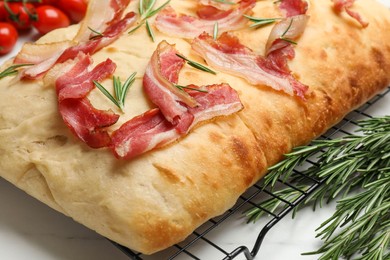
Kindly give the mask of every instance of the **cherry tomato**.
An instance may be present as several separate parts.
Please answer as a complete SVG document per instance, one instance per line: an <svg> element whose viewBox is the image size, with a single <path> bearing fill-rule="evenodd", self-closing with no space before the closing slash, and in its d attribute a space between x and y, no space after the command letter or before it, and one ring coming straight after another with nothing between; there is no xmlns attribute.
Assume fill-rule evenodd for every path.
<svg viewBox="0 0 390 260"><path fill-rule="evenodd" d="M5 21L7 16L7 12L4 6L4 2L0 1L0 21Z"/></svg>
<svg viewBox="0 0 390 260"><path fill-rule="evenodd" d="M58 0L57 6L66 13L73 22L79 22L84 18L87 8L87 4L85 0Z"/></svg>
<svg viewBox="0 0 390 260"><path fill-rule="evenodd" d="M14 25L17 29L21 30L25 30L31 28L32 21L36 18L35 13L35 9L33 5L29 3L24 4L20 2L8 2L7 4L10 10L6 9L6 21Z"/></svg>
<svg viewBox="0 0 390 260"><path fill-rule="evenodd" d="M70 25L70 21L69 19L62 11L55 7L49 5L45 5L37 8L36 9L37 16L38 18L36 22L33 22L33 26L37 29L40 34L45 34L55 29L69 26Z"/></svg>
<svg viewBox="0 0 390 260"><path fill-rule="evenodd" d="M8 23L2 22L0 22L0 55L8 53L12 50L15 45L18 38L18 34L17 31L14 26Z"/></svg>

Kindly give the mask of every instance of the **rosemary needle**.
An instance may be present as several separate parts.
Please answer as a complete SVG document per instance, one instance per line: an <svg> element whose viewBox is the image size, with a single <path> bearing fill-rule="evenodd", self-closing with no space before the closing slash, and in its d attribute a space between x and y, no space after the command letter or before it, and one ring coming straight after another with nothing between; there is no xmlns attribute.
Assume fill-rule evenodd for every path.
<svg viewBox="0 0 390 260"><path fill-rule="evenodd" d="M100 38L104 36L103 33L100 32L88 26L88 28L91 32L95 34L96 35L91 36L89 39L91 40L96 38Z"/></svg>
<svg viewBox="0 0 390 260"><path fill-rule="evenodd" d="M154 43L155 39L155 38L153 30L148 20L148 18L152 17L153 16L159 12L166 6L170 3L171 0L168 0L156 9L153 9L155 4L156 4L156 0L141 0L139 1L139 5L138 7L141 18L141 22L134 28L127 33L130 34L138 29L145 23L148 35L152 40Z"/></svg>
<svg viewBox="0 0 390 260"><path fill-rule="evenodd" d="M30 66L35 65L33 64L15 64L5 69L4 71L0 72L0 79L4 78L5 77L14 75L18 73L18 71L17 69L21 67Z"/></svg>
<svg viewBox="0 0 390 260"><path fill-rule="evenodd" d="M249 26L252 27L261 27L270 24L275 23L277 21L283 19L281 18L259 18L251 16L245 15L243 16L247 18L251 21L254 22L254 23Z"/></svg>
<svg viewBox="0 0 390 260"><path fill-rule="evenodd" d="M196 91L204 93L208 93L208 91L203 89L197 88L186 86L175 84L173 85L180 90L184 91L182 90L187 89Z"/></svg>
<svg viewBox="0 0 390 260"><path fill-rule="evenodd" d="M114 76L113 78L114 96L102 85L98 82L97 81L93 81L93 82L98 89L123 112L124 111L125 101L128 91L132 84L134 83L135 79L136 72L134 72L134 73L130 75L126 81L122 84L119 78Z"/></svg>
<svg viewBox="0 0 390 260"><path fill-rule="evenodd" d="M215 75L217 74L216 72L201 64L194 61L190 60L182 55L180 54L175 54L179 57L187 62L187 64L197 69L210 73Z"/></svg>
<svg viewBox="0 0 390 260"><path fill-rule="evenodd" d="M146 23L146 27L148 34L152 40L154 42L155 42L155 38L154 33L150 25L148 20L146 20L145 25Z"/></svg>

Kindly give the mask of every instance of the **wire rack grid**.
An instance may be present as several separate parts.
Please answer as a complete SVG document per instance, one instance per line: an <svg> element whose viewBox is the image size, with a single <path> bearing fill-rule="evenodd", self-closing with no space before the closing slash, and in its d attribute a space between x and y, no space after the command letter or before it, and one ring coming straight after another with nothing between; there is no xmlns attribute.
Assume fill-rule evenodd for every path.
<svg viewBox="0 0 390 260"><path fill-rule="evenodd" d="M296 169L295 173L302 176L306 184L304 189L300 186L285 180L279 179L276 187L272 190L261 181L249 188L247 192L240 196L235 206L230 209L221 216L211 219L195 231L191 236L181 243L175 245L153 257L153 259L206 259L206 257L199 254L204 246L215 251L219 258L213 257L213 259L219 259L228 260L236 258L238 256L243 256L248 260L252 260L259 253L263 240L270 229L275 226L278 222L295 209L319 187L327 180L317 180L303 174L301 169ZM213 232L226 231L229 227L229 219L234 218L242 218L244 223L249 221L245 217L245 213L250 209L257 209L263 212L266 220L259 230L258 236L253 246L243 245L233 249L223 247L213 240ZM341 136L351 134L356 126L358 120L373 118L366 111L386 95L390 92L390 85L386 90L376 96L359 108L349 114L338 124L333 127L319 138L326 139L330 139ZM149 256L143 255L113 242L122 251L131 259L140 260L145 260L150 259ZM278 190L288 187L296 194L290 199L286 199L278 195ZM279 206L277 211L271 211L261 205L268 200L278 201ZM317 163L312 160L307 160L306 168Z"/></svg>

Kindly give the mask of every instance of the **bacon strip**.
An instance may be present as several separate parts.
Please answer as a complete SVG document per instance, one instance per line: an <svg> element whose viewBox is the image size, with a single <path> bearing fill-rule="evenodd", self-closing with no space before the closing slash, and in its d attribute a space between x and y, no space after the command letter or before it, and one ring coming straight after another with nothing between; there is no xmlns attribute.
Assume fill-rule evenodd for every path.
<svg viewBox="0 0 390 260"><path fill-rule="evenodd" d="M22 49L14 60L14 64L25 63L37 64L27 68L20 73L20 77L33 79L38 78L50 69L54 65L60 62L64 62L68 59L74 59L80 50L85 53L91 54L108 45L117 39L123 31L127 30L136 20L136 15L132 12L128 13L122 20L120 18L127 5L129 4L130 0L91 0L89 3L87 14L82 23L78 33L72 41L68 41L45 44L33 44L29 43L24 45ZM88 27L92 28L103 33L104 37L94 39L90 40L91 31Z"/></svg>
<svg viewBox="0 0 390 260"><path fill-rule="evenodd" d="M125 9L131 1L129 0L90 0L88 6L86 14L82 22L79 30L77 34L74 39L74 41L79 42L84 42L88 41L91 36L91 32L89 28L92 28L98 32L102 32L106 30L109 25L118 21L122 15Z"/></svg>
<svg viewBox="0 0 390 260"><path fill-rule="evenodd" d="M143 81L144 89L146 93L153 103L159 107L167 120L172 123L175 124L187 110L184 104L193 107L197 105L196 101L188 94L176 88L173 84L178 82L178 78L179 72L184 65L184 61L176 55L177 52L173 45L168 44L166 41L162 41L158 46L156 50L153 54L146 70Z"/></svg>
<svg viewBox="0 0 390 260"><path fill-rule="evenodd" d="M334 10L338 13L340 13L345 10L347 14L359 22L364 29L366 27L370 24L357 12L355 12L350 9L353 5L355 1L356 0L332 0L332 1L334 4Z"/></svg>
<svg viewBox="0 0 390 260"><path fill-rule="evenodd" d="M133 12L129 12L124 18L113 23L108 27L106 29L102 34L103 36L99 37L99 36L95 38L71 47L65 50L55 63L61 63L69 59L73 58L80 52L87 54L92 54L103 48L107 46L119 38L122 33L130 28L134 24L137 19L137 15Z"/></svg>
<svg viewBox="0 0 390 260"><path fill-rule="evenodd" d="M104 62L98 65L89 72L88 69L92 63L90 56L80 53L75 60L73 66L67 66L68 70L64 72L63 76L59 77L56 81L56 89L58 97L58 103L59 111L65 123L78 138L92 148L98 148L110 146L111 140L106 128L116 123L120 116L110 111L105 111L94 108L86 96L94 87L92 80L101 80L112 74L117 66L112 61L108 59Z"/></svg>
<svg viewBox="0 0 390 260"><path fill-rule="evenodd" d="M160 109L156 108L149 111L144 114L134 118L128 121L112 134L112 144L111 148L117 158L129 159L146 152L174 141L190 131L199 122L208 120L217 116L228 115L236 112L242 109L242 105L236 92L228 84L214 85L205 87L208 93L193 91L188 92L194 97L200 105L195 108L188 108L187 113L191 115L194 119L190 124L180 121L178 125L174 125L166 120ZM186 124L185 132L179 128Z"/></svg>
<svg viewBox="0 0 390 260"><path fill-rule="evenodd" d="M111 137L105 128L116 123L120 116L115 114L111 111L106 111L95 109L86 97L81 99L68 99L59 103L59 110L65 123L74 134L82 141L92 148L97 148L108 147L111 143Z"/></svg>
<svg viewBox="0 0 390 260"><path fill-rule="evenodd" d="M159 109L155 108L139 116L135 117L124 124L117 130L112 133L112 144L111 148L114 154L118 158L122 158L129 159L153 149L173 141L180 137L174 126L167 121Z"/></svg>
<svg viewBox="0 0 390 260"><path fill-rule="evenodd" d="M22 47L21 51L17 54L14 60L14 63L19 64L28 63L33 64L37 64L41 62L51 58L54 56L59 57L57 53L61 53L68 48L72 46L75 43L71 41L62 41L60 42L49 43L43 44L38 44L30 42L25 43Z"/></svg>
<svg viewBox="0 0 390 260"><path fill-rule="evenodd" d="M256 54L250 49L240 43L238 38L228 33L224 33L216 41L205 32L193 41L192 47L199 55L203 57L210 66L245 79L249 82L256 85L265 85L271 87L276 90L281 90L290 95L295 94L303 99L307 87L295 79L291 74L287 67L287 59L291 59L295 56L286 50L267 58Z"/></svg>
<svg viewBox="0 0 390 260"><path fill-rule="evenodd" d="M51 57L43 60L39 63L33 66L29 67L22 71L21 76L23 78L27 78L34 79L40 77L57 63L62 63L69 59L74 59L80 51L86 54L92 54L96 52L106 46L110 44L120 37L120 35L134 24L137 18L134 12L130 12L122 19L113 23L103 32L103 36L88 40L87 42L82 42L78 44L72 43L73 46L65 45L60 45L68 48L59 48L53 52ZM33 49L38 49L43 50L43 46L34 46ZM18 59L14 63L22 61ZM23 62L28 62L30 61L23 60Z"/></svg>
<svg viewBox="0 0 390 260"><path fill-rule="evenodd" d="M297 16L292 16L284 19L278 23L274 26L267 41L266 48L266 55L269 55L271 52L279 50L291 44L292 43L288 41L294 41L302 35L305 30L307 23L310 17L306 15L295 15Z"/></svg>
<svg viewBox="0 0 390 260"><path fill-rule="evenodd" d="M161 11L156 18L155 24L158 30L169 35L191 39L205 32L212 34L216 22L218 22L219 33L243 28L247 24L247 20L243 15L248 13L256 4L256 0L242 0L237 8L230 9L225 11L217 9L213 7L206 7L207 9L202 9L197 13L201 17L196 17L185 15L178 15L172 7L168 6Z"/></svg>
<svg viewBox="0 0 390 260"><path fill-rule="evenodd" d="M189 113L194 116L194 120L192 124L187 131L199 123L199 122L206 121L218 116L229 115L239 111L243 108L243 106L236 91L227 84L218 84L204 87L207 93L199 92L200 91L189 90L190 95L195 98L199 105L193 108L189 108ZM192 86L193 88L197 88L196 86Z"/></svg>

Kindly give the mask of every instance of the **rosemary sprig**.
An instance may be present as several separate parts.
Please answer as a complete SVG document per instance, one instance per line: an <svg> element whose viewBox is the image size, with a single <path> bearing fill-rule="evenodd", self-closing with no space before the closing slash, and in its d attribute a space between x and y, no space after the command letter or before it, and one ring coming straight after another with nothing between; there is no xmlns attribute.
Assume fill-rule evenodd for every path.
<svg viewBox="0 0 390 260"><path fill-rule="evenodd" d="M92 36L88 39L92 40L90 39L100 38L104 36L103 33L100 32L88 26L88 28L91 32L95 34L95 35Z"/></svg>
<svg viewBox="0 0 390 260"><path fill-rule="evenodd" d="M135 79L136 72L134 72L134 73L130 75L126 81L122 84L119 78L114 76L113 78L114 96L102 85L98 82L97 81L93 81L93 82L98 89L109 99L123 112L124 111L125 101L128 91L132 84L134 83Z"/></svg>
<svg viewBox="0 0 390 260"><path fill-rule="evenodd" d="M201 64L194 61L190 60L182 55L180 54L175 54L179 57L187 62L187 64L195 68L212 74L216 75L217 73L209 68Z"/></svg>
<svg viewBox="0 0 390 260"><path fill-rule="evenodd" d="M140 28L140 27L144 25L145 22L143 21L141 21L137 26L131 29L128 33L129 34L130 34L134 32Z"/></svg>
<svg viewBox="0 0 390 260"><path fill-rule="evenodd" d="M204 89L191 87L187 86L180 85L176 84L173 85L180 90L184 91L184 89L187 89L196 91L204 93L208 93L208 91Z"/></svg>
<svg viewBox="0 0 390 260"><path fill-rule="evenodd" d="M141 21L136 27L129 31L129 35L135 31L140 28L145 23L148 34L154 43L155 40L154 33L152 28L148 20L150 18L162 10L163 8L169 4L171 0L167 0L164 4L155 9L153 9L155 5L156 1L157 0L140 0L139 3L139 7L138 7L141 18Z"/></svg>
<svg viewBox="0 0 390 260"><path fill-rule="evenodd" d="M17 69L21 67L30 66L35 65L33 64L15 64L5 69L4 71L0 72L0 79L4 78L5 77L14 75L18 73L18 71Z"/></svg>
<svg viewBox="0 0 390 260"><path fill-rule="evenodd" d="M155 42L155 38L153 30L150 25L148 20L145 21L146 27L148 34L152 40L154 42Z"/></svg>
<svg viewBox="0 0 390 260"><path fill-rule="evenodd" d="M324 240L324 244L317 251L304 254L322 254L320 260L331 259L348 258L360 254L359 259L388 259L390 247L390 116L385 116L358 122L360 135L350 135L332 140L315 140L311 145L295 148L291 153L287 154L285 159L271 168L269 173L265 178L264 186L273 188L278 180L295 185L304 185L308 178L326 181L306 199L305 204L312 204L314 210L318 204L322 206L324 201L329 202L337 198L342 198L338 201L336 211L333 216L323 223L318 230L318 236ZM255 221L265 212L273 212L281 207L280 199L271 199L263 202L257 207L247 212L250 221ZM274 192L281 198L291 202L296 199L295 189L287 188ZM312 160L316 159L315 163L307 169L296 173L294 168L303 164L308 158ZM308 188L302 187L304 191Z"/></svg>
<svg viewBox="0 0 390 260"><path fill-rule="evenodd" d="M261 27L266 25L271 24L277 21L283 19L281 18L261 18L245 15L243 16L247 18L251 21L254 22L254 23L250 25L251 29L253 27Z"/></svg>
<svg viewBox="0 0 390 260"><path fill-rule="evenodd" d="M167 1L157 8L153 10L152 8L154 7L156 0L145 0L142 2L146 3L146 10L141 15L143 16L143 20L147 19L153 16L159 12L166 6L170 3L171 0L167 0Z"/></svg>
<svg viewBox="0 0 390 260"><path fill-rule="evenodd" d="M350 257L360 252L363 253L359 259L384 259L385 254L390 248L390 170L384 176L364 186L364 191L356 195L339 200L337 206L335 213L316 230L320 231L317 236L325 240L324 245L314 252L304 253L304 255L321 254L320 260L331 259L338 259L342 257ZM334 232L342 230L338 235L333 236Z"/></svg>

